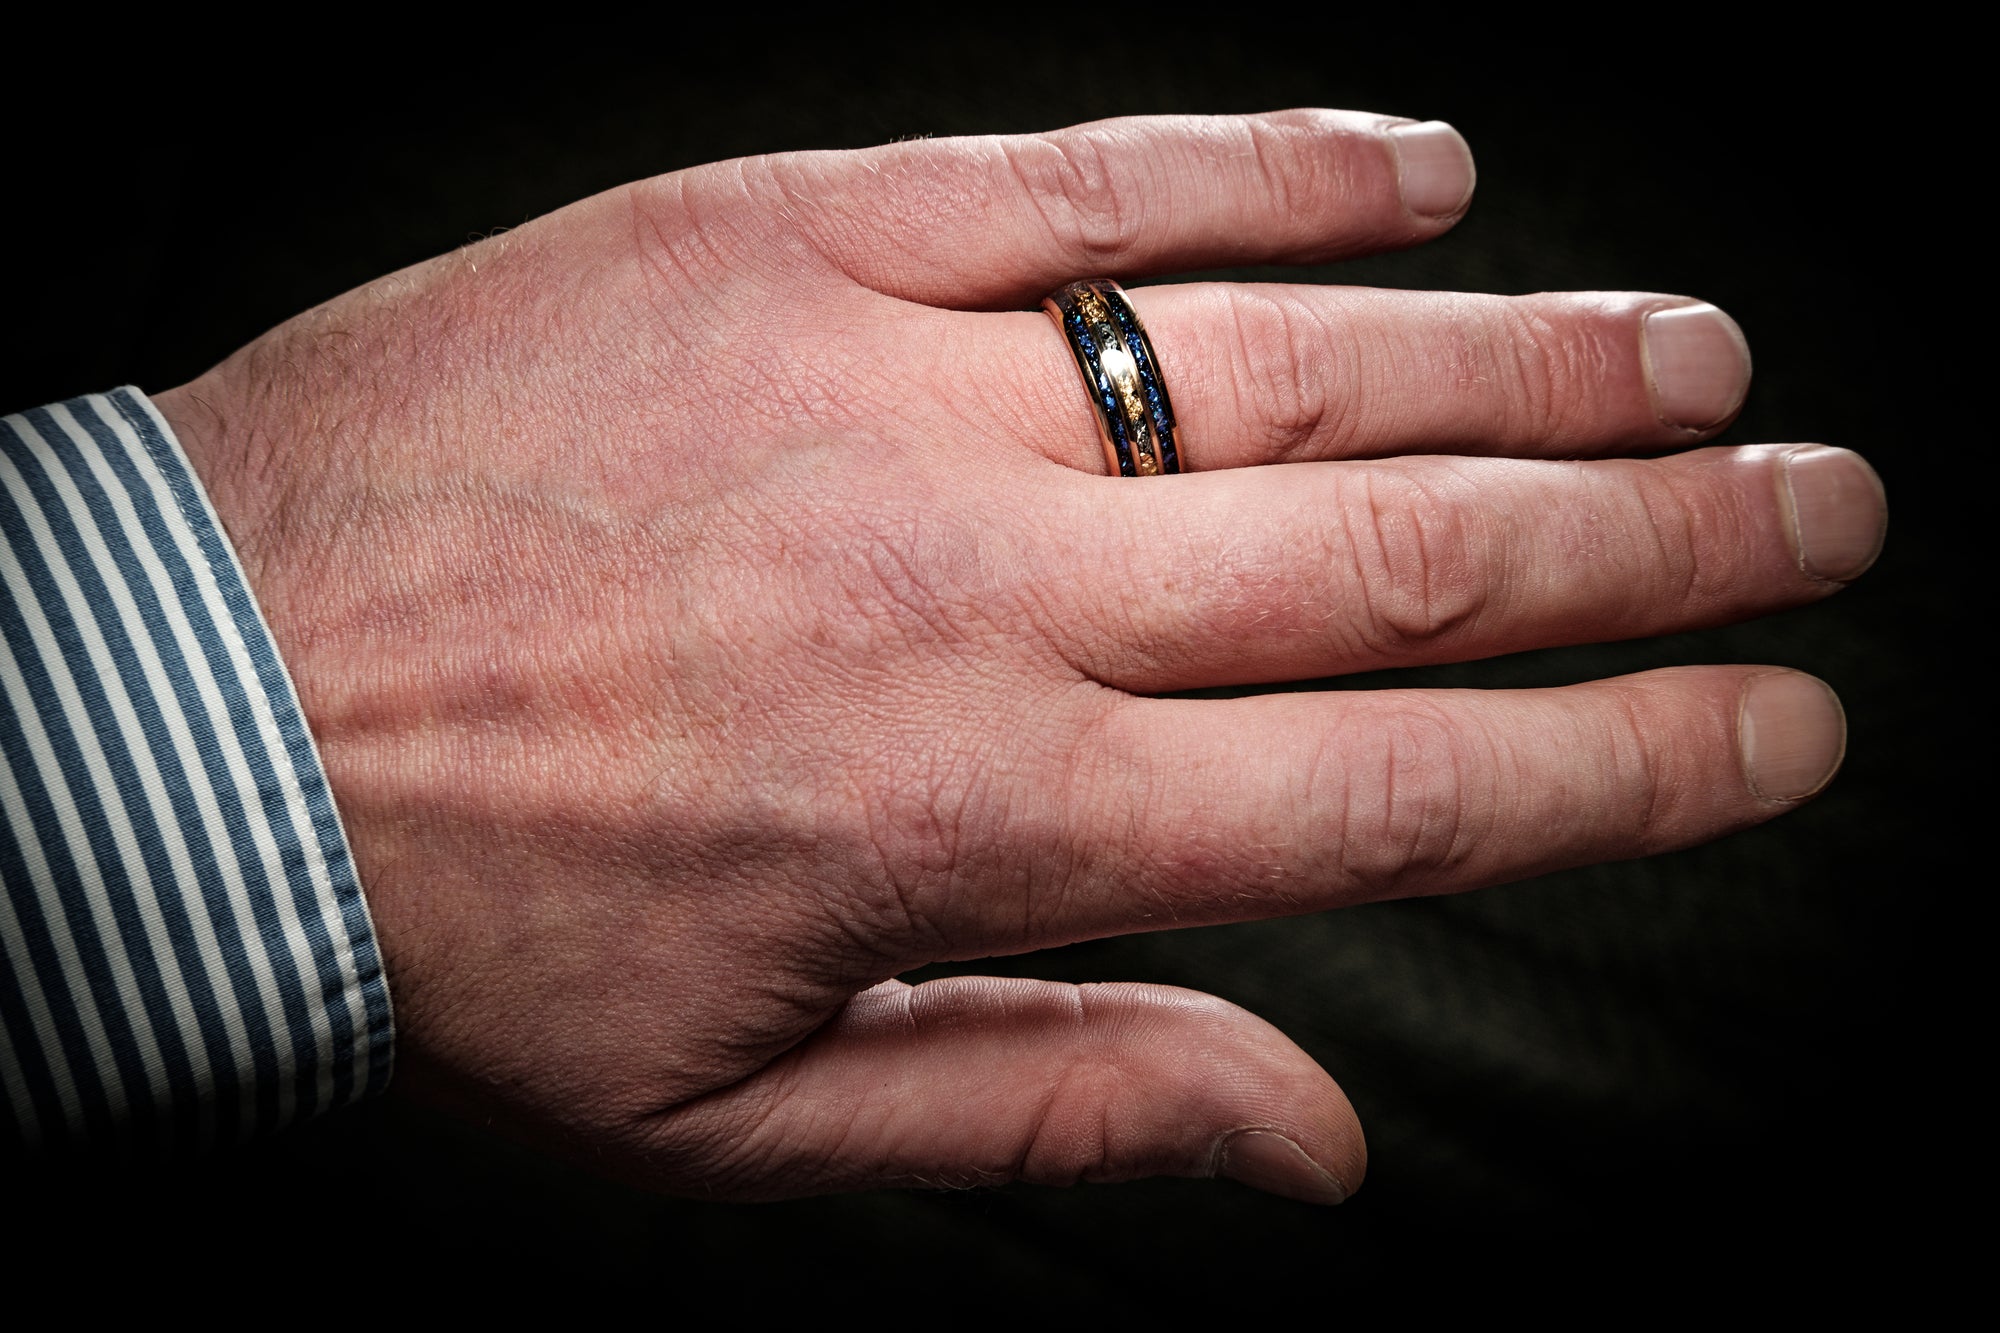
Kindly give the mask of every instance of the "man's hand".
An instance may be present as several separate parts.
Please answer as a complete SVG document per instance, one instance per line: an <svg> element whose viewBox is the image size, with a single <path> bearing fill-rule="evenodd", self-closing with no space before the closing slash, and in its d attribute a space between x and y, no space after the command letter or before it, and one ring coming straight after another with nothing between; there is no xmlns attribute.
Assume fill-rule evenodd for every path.
<svg viewBox="0 0 2000 1333"><path fill-rule="evenodd" d="M1694 843L1778 814L1825 784L1843 744L1838 704L1816 680L1770 667L1684 668L1553 690L1288 693L1227 700L1156 697L1197 687L1299 679L1687 629L1818 599L1864 570L1880 542L1884 507L1872 472L1844 451L1783 445L1628 459L1698 442L1732 419L1748 381L1748 355L1727 317L1685 298L1597 293L1514 298L1209 283L1135 293L1174 395L1191 476L1110 479L1069 353L1035 301L1070 278L1331 258L1421 242L1447 229L1470 199L1471 161L1449 130L1351 114L1297 112L1265 117L1114 121L1037 137L934 141L717 164L613 191L307 312L160 401L212 491L295 677L353 843L391 973L407 1085L626 1177L677 1191L753 1198L849 1187L1224 1173L1299 1198L1339 1199L1362 1175L1361 1131L1329 1076L1272 1027L1214 998L1149 986L889 980L909 968L1129 931L1261 917L1476 886Z"/></svg>

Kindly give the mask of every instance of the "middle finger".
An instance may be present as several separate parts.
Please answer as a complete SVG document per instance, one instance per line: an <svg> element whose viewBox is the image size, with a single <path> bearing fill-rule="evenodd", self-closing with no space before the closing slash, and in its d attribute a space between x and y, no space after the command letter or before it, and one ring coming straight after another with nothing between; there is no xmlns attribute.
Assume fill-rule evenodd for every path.
<svg viewBox="0 0 2000 1333"><path fill-rule="evenodd" d="M1729 621L1818 599L1863 572L1878 551L1887 514L1880 483L1858 455L1820 445L1704 449L1655 460L1558 461L1431 456L1362 463L1315 463L1176 477L1090 482L1059 488L1050 566L1090 571L1056 590L1055 640L1075 668L1102 682L1139 692L1307 678L1670 632Z"/></svg>

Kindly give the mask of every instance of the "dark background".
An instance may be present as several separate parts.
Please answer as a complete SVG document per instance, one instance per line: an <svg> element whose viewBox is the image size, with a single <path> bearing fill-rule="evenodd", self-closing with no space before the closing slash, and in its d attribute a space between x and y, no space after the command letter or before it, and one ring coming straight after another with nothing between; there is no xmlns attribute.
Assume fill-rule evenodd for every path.
<svg viewBox="0 0 2000 1333"><path fill-rule="evenodd" d="M8 313L0 411L129 382L157 391L190 378L266 327L347 287L634 177L772 149L861 147L907 136L1043 129L1113 114L1341 106L1453 121L1474 146L1481 187L1466 222L1425 250L1294 274L1301 281L1497 291L1604 288L1690 293L1721 304L1746 328L1758 366L1748 408L1723 443L1818 440L1864 451L1889 486L1892 536L1878 568L1832 602L1716 632L1405 674L1442 684L1554 684L1674 663L1739 660L1800 666L1833 683L1850 709L1849 763L1824 798L1776 824L1677 856L1570 873L1467 897L1105 942L981 966L1072 979L1151 979L1218 992L1279 1024L1341 1080L1369 1130L1372 1170L1351 1204L1322 1211L1210 1182L849 1197L742 1207L635 1196L387 1100L193 1166L65 1178L46 1195L52 1256L85 1232L118 1263L173 1267L198 1252L329 1295L388 1272L458 1299L650 1290L669 1319L704 1294L916 1320L937 1299L951 1312L1114 1312L1293 1293L1400 1305L1736 1302L1774 1309L1878 1299L1920 1303L1963 1267L1941 1205L1981 1195L1987 1171L1962 1070L1983 1060L1970 1002L1990 871L1967 864L1988 728L1966 639L1988 604L1961 572L1974 468L1991 435L1962 405L1989 335L1965 182L1984 171L1947 108L1949 72L1891 37L1749 49L1725 26L1615 40L1280 16L1126 39L1072 11L993 29L539 33L502 45L323 34L247 57L193 33L81 34L17 83L6 135ZM350 1277L300 1258L369 1237ZM1956 305L1987 326L1961 340L1932 321Z"/></svg>

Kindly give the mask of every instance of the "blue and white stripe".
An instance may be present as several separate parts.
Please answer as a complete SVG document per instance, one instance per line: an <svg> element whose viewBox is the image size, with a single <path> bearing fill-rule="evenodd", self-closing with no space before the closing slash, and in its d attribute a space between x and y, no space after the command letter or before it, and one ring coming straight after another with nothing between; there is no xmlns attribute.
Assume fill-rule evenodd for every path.
<svg viewBox="0 0 2000 1333"><path fill-rule="evenodd" d="M0 886L0 1123L16 1142L158 1151L245 1138L379 1090L389 1076L393 1036L388 991L351 857L294 691L222 529L165 421L136 390L119 390L0 420Z"/></svg>

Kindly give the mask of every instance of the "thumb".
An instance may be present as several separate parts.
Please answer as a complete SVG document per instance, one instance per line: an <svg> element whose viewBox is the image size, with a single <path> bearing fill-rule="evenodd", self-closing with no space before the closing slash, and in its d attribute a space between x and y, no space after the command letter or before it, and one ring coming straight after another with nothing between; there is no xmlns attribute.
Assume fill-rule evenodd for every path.
<svg viewBox="0 0 2000 1333"><path fill-rule="evenodd" d="M815 1036L752 1078L670 1112L654 1125L670 1189L683 1172L704 1191L747 1199L888 1186L963 1187L1021 1181L1048 1184L1125 1180L1150 1175L1227 1176L1272 1193L1335 1204L1360 1183L1366 1151L1355 1113L1328 1074L1277 1029L1234 1005L1197 992L1140 984L1075 985L996 978L954 978L912 986L892 980L861 994Z"/></svg>

